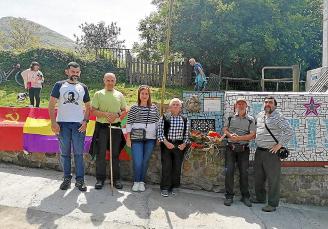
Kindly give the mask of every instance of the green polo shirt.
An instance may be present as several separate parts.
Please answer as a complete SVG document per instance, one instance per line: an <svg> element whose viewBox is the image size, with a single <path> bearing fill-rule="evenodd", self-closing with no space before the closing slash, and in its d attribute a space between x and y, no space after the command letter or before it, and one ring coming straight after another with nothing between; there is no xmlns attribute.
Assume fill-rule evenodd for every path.
<svg viewBox="0 0 328 229"><path fill-rule="evenodd" d="M108 112L117 113L126 108L126 102L124 97L122 93L114 89L112 90L114 91L108 91L104 89L100 90L95 93L91 102L92 107L93 107L98 110L104 112ZM97 117L97 122L104 123L108 123L107 119L103 117ZM119 122L118 118L114 123Z"/></svg>

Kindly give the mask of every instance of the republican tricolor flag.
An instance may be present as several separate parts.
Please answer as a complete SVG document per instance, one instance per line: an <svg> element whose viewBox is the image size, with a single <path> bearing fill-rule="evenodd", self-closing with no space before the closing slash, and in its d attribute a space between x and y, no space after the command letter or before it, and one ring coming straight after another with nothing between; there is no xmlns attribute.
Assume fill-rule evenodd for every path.
<svg viewBox="0 0 328 229"><path fill-rule="evenodd" d="M30 153L60 153L58 137L51 131L51 123L48 109L44 108L24 108L4 107L0 107L0 151L22 151L24 150ZM89 150L93 134L95 127L95 116L91 116L87 128L84 147L86 154ZM120 155L120 160L131 160L131 150L126 145ZM121 116L122 130L126 138L126 125L127 113L126 112Z"/></svg>

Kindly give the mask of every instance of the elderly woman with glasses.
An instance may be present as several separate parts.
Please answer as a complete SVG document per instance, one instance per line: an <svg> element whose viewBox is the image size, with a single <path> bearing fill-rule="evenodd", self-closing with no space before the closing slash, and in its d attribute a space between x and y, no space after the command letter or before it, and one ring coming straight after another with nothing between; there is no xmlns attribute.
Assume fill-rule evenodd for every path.
<svg viewBox="0 0 328 229"><path fill-rule="evenodd" d="M151 156L154 147L156 142L156 138L157 126L159 119L159 112L157 106L152 104L151 99L151 94L149 86L141 85L138 90L138 95L137 104L133 105L128 113L127 122L127 144L132 150L133 163L134 171L134 183L131 191L145 191L145 177L147 173L148 166L148 162Z"/></svg>

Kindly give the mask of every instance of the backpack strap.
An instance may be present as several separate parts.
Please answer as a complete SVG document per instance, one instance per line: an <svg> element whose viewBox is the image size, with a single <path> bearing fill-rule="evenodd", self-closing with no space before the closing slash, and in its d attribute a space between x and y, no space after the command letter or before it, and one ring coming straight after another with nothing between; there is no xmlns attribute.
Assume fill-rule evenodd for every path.
<svg viewBox="0 0 328 229"><path fill-rule="evenodd" d="M253 122L253 120L249 119L251 118L246 117L249 122L248 131L249 134L250 132L250 126ZM232 116L229 116L228 119L228 129L230 127Z"/></svg>

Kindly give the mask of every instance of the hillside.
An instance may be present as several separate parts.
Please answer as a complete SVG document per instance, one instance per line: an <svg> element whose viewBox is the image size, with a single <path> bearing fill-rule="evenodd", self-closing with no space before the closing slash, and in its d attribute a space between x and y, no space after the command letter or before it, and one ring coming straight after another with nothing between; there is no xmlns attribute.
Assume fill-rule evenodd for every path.
<svg viewBox="0 0 328 229"><path fill-rule="evenodd" d="M40 40L42 46L46 46L55 48L66 49L74 49L75 46L74 41L50 29L44 26L29 20L20 18L20 19L13 17L3 17L1 18L0 19L0 33L1 33L7 37L10 32L11 28L10 23L13 20L23 20L28 24L37 26L38 29L34 35L38 37Z"/></svg>

